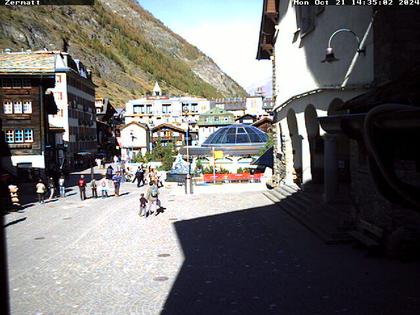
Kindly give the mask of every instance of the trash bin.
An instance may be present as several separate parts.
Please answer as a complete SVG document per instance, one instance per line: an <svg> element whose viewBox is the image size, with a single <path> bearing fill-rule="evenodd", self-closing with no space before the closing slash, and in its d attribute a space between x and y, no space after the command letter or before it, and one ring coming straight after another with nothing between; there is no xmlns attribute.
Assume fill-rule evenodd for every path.
<svg viewBox="0 0 420 315"><path fill-rule="evenodd" d="M192 194L193 192L193 188L192 179L190 174L188 174L185 179L185 193L188 194Z"/></svg>

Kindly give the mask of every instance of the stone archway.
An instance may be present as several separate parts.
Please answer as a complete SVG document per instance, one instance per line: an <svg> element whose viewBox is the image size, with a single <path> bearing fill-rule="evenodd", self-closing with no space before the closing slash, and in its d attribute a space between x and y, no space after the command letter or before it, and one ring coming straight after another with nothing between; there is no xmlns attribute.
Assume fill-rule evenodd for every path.
<svg viewBox="0 0 420 315"><path fill-rule="evenodd" d="M308 105L305 110L304 114L307 137L309 143L310 159L310 169L312 177L312 183L317 184L323 183L324 171L324 144L323 139L320 135L320 126L318 120L318 116L315 107L312 105Z"/></svg>
<svg viewBox="0 0 420 315"><path fill-rule="evenodd" d="M293 180L297 185L301 185L302 181L302 138L299 132L297 120L295 111L293 109L289 109L287 116L287 123L292 147L293 161Z"/></svg>

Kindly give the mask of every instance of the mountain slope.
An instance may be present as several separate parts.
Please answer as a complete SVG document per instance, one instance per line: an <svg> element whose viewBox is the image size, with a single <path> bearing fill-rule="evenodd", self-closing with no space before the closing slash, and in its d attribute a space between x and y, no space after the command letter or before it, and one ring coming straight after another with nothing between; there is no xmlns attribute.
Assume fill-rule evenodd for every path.
<svg viewBox="0 0 420 315"><path fill-rule="evenodd" d="M64 39L69 45L69 52L93 70L98 96L107 96L118 106L122 106L128 99L138 97L151 90L155 81L159 81L163 91L172 94L187 94L209 98L225 96L242 96L247 93L237 83L224 73L220 69L212 60L156 19L133 0L96 0L94 6L50 6L9 8L0 6L0 48L27 49L62 49Z"/></svg>

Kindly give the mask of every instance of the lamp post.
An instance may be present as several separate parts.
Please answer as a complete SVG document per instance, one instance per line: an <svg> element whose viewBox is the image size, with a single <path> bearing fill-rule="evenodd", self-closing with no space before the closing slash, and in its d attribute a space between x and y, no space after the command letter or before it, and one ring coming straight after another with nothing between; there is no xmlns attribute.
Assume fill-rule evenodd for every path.
<svg viewBox="0 0 420 315"><path fill-rule="evenodd" d="M185 116L187 124L186 135L186 148L187 160L188 172L186 178L185 186L185 190L186 194L191 194L192 192L192 187L191 172L190 168L189 151L188 143L189 141L189 128L188 113L189 111L188 104L183 104L182 107L182 111Z"/></svg>
<svg viewBox="0 0 420 315"><path fill-rule="evenodd" d="M129 157L130 163L132 159L133 158L134 144L134 139L136 138L133 133L133 130L130 131L131 143L131 153Z"/></svg>

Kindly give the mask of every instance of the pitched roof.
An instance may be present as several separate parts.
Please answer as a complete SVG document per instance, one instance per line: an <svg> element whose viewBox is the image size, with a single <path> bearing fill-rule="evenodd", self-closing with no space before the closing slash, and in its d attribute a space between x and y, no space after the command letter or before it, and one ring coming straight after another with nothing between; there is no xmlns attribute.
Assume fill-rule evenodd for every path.
<svg viewBox="0 0 420 315"><path fill-rule="evenodd" d="M149 129L147 125L145 124L140 123L133 121L123 126L121 126L120 130L122 130L130 126L130 125L134 125L133 124L138 126L146 130L148 130Z"/></svg>
<svg viewBox="0 0 420 315"><path fill-rule="evenodd" d="M263 124L266 123L272 124L273 122L273 120L271 118L267 117L263 117L263 118L253 123L252 126L258 127Z"/></svg>
<svg viewBox="0 0 420 315"><path fill-rule="evenodd" d="M186 130L183 129L174 125L167 123L162 123L157 126L153 128L152 127L152 132L154 132L161 129L166 128L174 130L182 133L186 133Z"/></svg>
<svg viewBox="0 0 420 315"><path fill-rule="evenodd" d="M32 52L30 53L4 53L0 54L0 73L55 73L56 57L56 53L50 52Z"/></svg>

